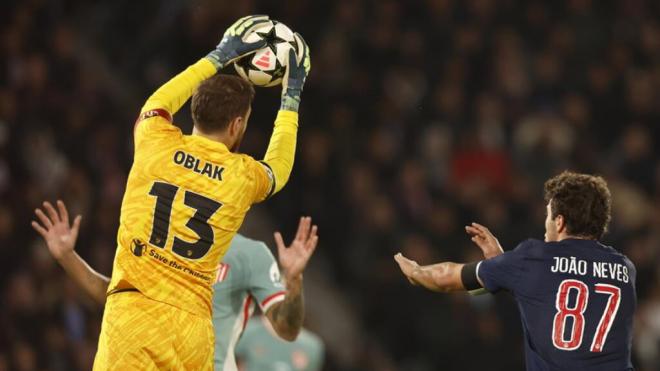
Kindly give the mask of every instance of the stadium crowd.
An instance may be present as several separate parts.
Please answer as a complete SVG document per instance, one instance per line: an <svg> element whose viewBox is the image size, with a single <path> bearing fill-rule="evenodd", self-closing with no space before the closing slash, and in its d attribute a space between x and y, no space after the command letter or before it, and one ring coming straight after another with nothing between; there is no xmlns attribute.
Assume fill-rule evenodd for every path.
<svg viewBox="0 0 660 371"><path fill-rule="evenodd" d="M94 357L102 312L63 273L28 223L41 200L61 198L84 218L78 250L100 273L111 273L121 199L132 160L132 125L143 102L157 86L211 50L226 27L242 14L266 13L303 33L312 50L312 73L303 93L299 147L291 182L281 194L248 214L243 233L272 243L272 231L280 229L290 236L300 215L311 215L320 228L320 246L306 275L307 327L326 340L326 370L518 370L524 368L520 322L514 302L509 296L435 295L409 286L391 258L398 250L424 264L446 259L469 262L481 258L462 227L473 220L490 227L507 250L528 237L543 238L542 183L565 168L605 175L613 194L613 223L604 241L628 255L637 267L638 308L635 327L634 362L641 371L660 370L660 100L660 3L651 1L581 0L541 1L454 0L222 1L153 1L11 0L0 3L0 259L0 370L89 370ZM242 149L255 156L263 155L277 107L279 89L259 89ZM186 109L175 118L186 131L192 126Z"/></svg>

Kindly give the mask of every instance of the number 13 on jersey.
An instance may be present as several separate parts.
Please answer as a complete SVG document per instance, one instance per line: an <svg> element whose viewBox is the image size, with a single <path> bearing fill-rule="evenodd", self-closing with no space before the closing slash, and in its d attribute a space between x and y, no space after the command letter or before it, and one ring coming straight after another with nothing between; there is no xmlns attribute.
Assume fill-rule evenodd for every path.
<svg viewBox="0 0 660 371"><path fill-rule="evenodd" d="M187 259L201 259L207 254L214 242L214 231L207 221L221 208L222 204L206 197L190 191L185 191L184 204L197 212L187 221L186 226L198 235L199 239L194 242L186 242L175 235L172 250L176 254ZM150 190L149 195L156 197L152 230L149 242L156 247L164 248L168 239L173 202L180 187L162 182L155 182Z"/></svg>
<svg viewBox="0 0 660 371"><path fill-rule="evenodd" d="M556 297L556 306L557 312L554 318L552 336L553 345L558 349L569 351L578 349L581 345L584 336L585 318L584 313L587 308L589 297L589 288L584 282L568 278L560 283ZM621 297L621 289L615 286L598 282L593 289L595 293L609 296L592 341L590 352L601 352L619 308ZM565 338L565 329L568 317L572 319L572 324L568 339ZM569 307L569 298L572 291L576 292L574 305Z"/></svg>

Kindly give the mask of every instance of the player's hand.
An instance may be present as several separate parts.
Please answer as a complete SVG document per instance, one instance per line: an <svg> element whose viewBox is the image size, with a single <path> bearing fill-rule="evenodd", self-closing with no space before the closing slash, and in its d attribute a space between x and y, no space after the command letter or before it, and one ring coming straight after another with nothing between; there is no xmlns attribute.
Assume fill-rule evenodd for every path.
<svg viewBox="0 0 660 371"><path fill-rule="evenodd" d="M264 47L268 42L264 39L254 42L246 42L245 39L256 27L263 23L268 22L269 18L267 15L252 15L241 18L226 30L221 41L212 52L208 54L206 58L210 60L215 65L218 70L239 59Z"/></svg>
<svg viewBox="0 0 660 371"><path fill-rule="evenodd" d="M484 256L487 259L497 256L503 253L503 250L497 238L491 233L489 229L482 225L473 222L471 225L465 227L467 233L471 236L471 240L481 249Z"/></svg>
<svg viewBox="0 0 660 371"><path fill-rule="evenodd" d="M81 219L80 215L76 216L71 226L69 223L69 216L65 204L58 199L57 204L58 211L47 201L42 204L46 212L42 211L40 208L35 209L35 214L41 222L32 221L31 225L44 239L52 255L59 260L67 254L73 252L78 235Z"/></svg>
<svg viewBox="0 0 660 371"><path fill-rule="evenodd" d="M288 62L285 75L282 81L282 109L293 111L298 111L300 100L302 90L307 77L311 69L311 61L309 47L299 33L295 33L295 37L299 42L302 47L298 54L292 49L289 50Z"/></svg>
<svg viewBox="0 0 660 371"><path fill-rule="evenodd" d="M398 264L401 270L411 284L418 285L417 281L413 277L414 271L418 269L419 267L418 263L405 257L401 253L397 253L394 257L394 259Z"/></svg>
<svg viewBox="0 0 660 371"><path fill-rule="evenodd" d="M277 245L279 262L283 272L285 279L289 282L300 277L306 266L309 260L316 248L318 241L318 237L317 233L318 229L316 225L312 225L311 217L301 217L296 235L290 246L286 247L283 241L282 236L278 231L273 234Z"/></svg>

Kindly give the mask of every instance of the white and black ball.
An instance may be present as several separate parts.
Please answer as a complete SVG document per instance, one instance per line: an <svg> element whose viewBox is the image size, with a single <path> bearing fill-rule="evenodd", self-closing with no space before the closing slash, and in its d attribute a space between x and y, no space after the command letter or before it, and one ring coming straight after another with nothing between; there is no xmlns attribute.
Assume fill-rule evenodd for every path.
<svg viewBox="0 0 660 371"><path fill-rule="evenodd" d="M234 63L235 69L240 76L257 86L264 87L270 87L280 84L285 73L290 49L292 49L296 52L296 56L300 59L298 51L302 49L302 42L289 27L282 23L271 19L270 21L262 24L253 30L245 37L244 41L249 42L255 42L265 38L267 45L254 53L244 57Z"/></svg>

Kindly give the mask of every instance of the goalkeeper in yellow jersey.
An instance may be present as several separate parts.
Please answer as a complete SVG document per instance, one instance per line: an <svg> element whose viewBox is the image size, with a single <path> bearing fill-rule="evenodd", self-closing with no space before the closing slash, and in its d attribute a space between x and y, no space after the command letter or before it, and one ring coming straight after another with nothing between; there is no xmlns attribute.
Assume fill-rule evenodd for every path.
<svg viewBox="0 0 660 371"><path fill-rule="evenodd" d="M216 49L159 88L147 101L142 109L134 129L135 155L122 204L116 254L105 309L94 370L211 370L213 366L213 331L211 319L211 296L218 265L252 204L262 201L279 191L287 182L293 166L298 122L298 106L303 85L310 67L309 52L305 44L302 61L298 64L294 50L289 53L289 65L283 81L282 105L276 119L268 150L262 161L236 153L248 123L254 92L252 85L238 77L216 74L224 66L264 46L266 41L247 43L243 40L255 27L268 20L268 16L250 16L241 19L228 29ZM194 126L192 135L184 135L171 118L192 95L191 109Z"/></svg>

